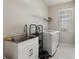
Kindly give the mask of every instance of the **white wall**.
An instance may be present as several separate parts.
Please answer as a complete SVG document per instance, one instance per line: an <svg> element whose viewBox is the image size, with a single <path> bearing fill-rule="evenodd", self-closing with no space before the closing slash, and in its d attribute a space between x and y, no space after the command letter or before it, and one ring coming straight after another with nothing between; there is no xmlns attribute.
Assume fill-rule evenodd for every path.
<svg viewBox="0 0 79 59"><path fill-rule="evenodd" d="M58 10L63 9L70 8L74 8L74 2L68 2L70 3L59 4L61 5L50 6L48 9L48 16L53 17L53 21L51 22L49 22L49 29L53 29L57 30L58 28Z"/></svg>
<svg viewBox="0 0 79 59"><path fill-rule="evenodd" d="M3 26L4 31L3 32L4 36L12 34L16 35L14 34L22 34L23 32L24 23L25 24L29 24L27 25L34 24L39 24L43 25L46 30L46 28L48 24L46 20L45 22L45 20L33 17L31 16L34 15L39 15L43 17L47 17L48 15L48 8L45 3L41 0L4 0L4 16L3 14L4 18L3 23L4 21Z"/></svg>
<svg viewBox="0 0 79 59"><path fill-rule="evenodd" d="M60 10L60 9L74 8L75 5L74 5L74 2L69 2L69 3L59 4L59 5L51 6L48 8L48 12L49 13L48 16L51 16L53 18L53 21L48 23L48 26L50 26L48 27L49 30L58 30L59 26L58 10ZM73 37L71 39L68 39L68 37L71 37L67 35L67 33L66 33L63 35L63 39L60 39L60 42L65 42L65 43L74 43L75 41ZM73 25L75 25L74 22ZM74 35L74 34L73 35ZM68 37L67 36L68 36Z"/></svg>

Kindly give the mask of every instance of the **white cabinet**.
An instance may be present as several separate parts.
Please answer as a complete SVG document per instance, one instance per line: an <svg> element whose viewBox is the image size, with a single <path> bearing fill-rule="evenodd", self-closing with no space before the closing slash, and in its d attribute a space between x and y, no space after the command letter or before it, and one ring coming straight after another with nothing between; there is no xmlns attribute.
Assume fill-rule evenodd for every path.
<svg viewBox="0 0 79 59"><path fill-rule="evenodd" d="M9 59L38 59L38 46L39 48L38 43L38 37L31 39L18 43L16 43L5 41L4 42L4 56L5 56Z"/></svg>

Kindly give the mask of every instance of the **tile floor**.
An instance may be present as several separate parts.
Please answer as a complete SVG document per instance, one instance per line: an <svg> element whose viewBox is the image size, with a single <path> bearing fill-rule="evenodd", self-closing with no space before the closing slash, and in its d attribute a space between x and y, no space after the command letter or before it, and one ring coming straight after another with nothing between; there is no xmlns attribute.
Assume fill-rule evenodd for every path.
<svg viewBox="0 0 79 59"><path fill-rule="evenodd" d="M51 58L48 59L75 59L75 46L74 45L66 44L61 44L58 48L56 54Z"/></svg>

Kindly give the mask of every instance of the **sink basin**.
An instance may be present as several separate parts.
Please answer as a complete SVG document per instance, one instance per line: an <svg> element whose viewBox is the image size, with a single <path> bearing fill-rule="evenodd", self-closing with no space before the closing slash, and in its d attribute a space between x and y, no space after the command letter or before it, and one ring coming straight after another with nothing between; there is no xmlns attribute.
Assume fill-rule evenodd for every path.
<svg viewBox="0 0 79 59"><path fill-rule="evenodd" d="M19 36L14 36L13 41L14 42L19 43L17 42L21 42L27 40L26 38L28 38L24 35L17 35Z"/></svg>
<svg viewBox="0 0 79 59"><path fill-rule="evenodd" d="M19 36L14 36L13 41L14 42L18 43L23 41L28 40L32 38L35 38L37 36L31 36L27 37L24 35L17 35Z"/></svg>

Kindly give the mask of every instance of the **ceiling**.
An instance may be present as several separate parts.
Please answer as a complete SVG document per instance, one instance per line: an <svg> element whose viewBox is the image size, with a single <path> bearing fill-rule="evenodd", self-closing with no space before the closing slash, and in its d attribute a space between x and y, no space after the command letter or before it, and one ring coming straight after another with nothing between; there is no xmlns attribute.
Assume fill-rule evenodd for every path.
<svg viewBox="0 0 79 59"><path fill-rule="evenodd" d="M59 4L64 3L71 2L72 1L76 1L74 0L44 0L47 5L50 6Z"/></svg>

